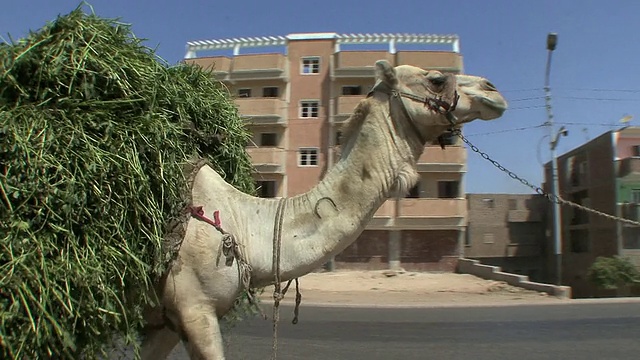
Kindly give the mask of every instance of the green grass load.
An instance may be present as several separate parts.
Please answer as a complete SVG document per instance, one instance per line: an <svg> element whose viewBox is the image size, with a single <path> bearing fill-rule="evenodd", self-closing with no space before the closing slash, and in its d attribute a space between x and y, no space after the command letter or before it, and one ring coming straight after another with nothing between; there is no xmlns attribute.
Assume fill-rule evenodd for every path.
<svg viewBox="0 0 640 360"><path fill-rule="evenodd" d="M135 341L141 325L143 307L155 300L147 291L164 270L172 254L162 247L169 224L181 219L189 194L185 163L195 158L205 159L229 182L245 193L253 193L252 166L244 147L250 137L227 90L206 71L198 67L184 64L168 66L131 33L130 26L111 19L104 19L78 8L18 41L0 44L0 326L1 358L32 359L97 358L115 335L129 341Z"/></svg>

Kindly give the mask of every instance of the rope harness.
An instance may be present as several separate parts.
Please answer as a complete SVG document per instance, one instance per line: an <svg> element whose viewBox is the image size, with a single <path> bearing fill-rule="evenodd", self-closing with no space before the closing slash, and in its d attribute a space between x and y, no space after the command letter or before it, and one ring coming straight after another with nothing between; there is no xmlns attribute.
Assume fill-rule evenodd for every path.
<svg viewBox="0 0 640 360"><path fill-rule="evenodd" d="M274 301L273 312L273 334L272 357L275 360L277 355L277 336L279 317L279 305L291 284L295 279L296 291L293 324L298 324L299 307L302 298L299 288L299 282L298 278L289 280L282 290L281 285L280 262L281 253L282 231L284 219L284 214L286 202L286 198L280 198L277 205L273 237L273 253L272 272L274 276L274 290L273 297ZM225 254L225 266L231 266L235 258L238 263L239 275L241 279L242 286L245 291L250 302L259 309L265 319L267 318L256 304L254 290L250 287L252 267L246 260L235 237L222 228L218 210L214 211L213 216L213 220L206 216L202 206L193 206L189 208L191 216L205 222L213 227L223 235L221 246L219 251L216 265L219 265L220 255Z"/></svg>

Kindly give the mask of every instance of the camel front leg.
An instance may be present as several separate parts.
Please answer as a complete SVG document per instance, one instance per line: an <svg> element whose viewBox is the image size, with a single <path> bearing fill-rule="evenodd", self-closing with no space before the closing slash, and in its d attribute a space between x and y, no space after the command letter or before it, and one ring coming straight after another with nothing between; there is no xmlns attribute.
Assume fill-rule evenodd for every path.
<svg viewBox="0 0 640 360"><path fill-rule="evenodd" d="M218 320L213 306L203 303L198 304L186 304L180 309L179 314L183 336L183 342L189 354L191 360L225 360L222 338Z"/></svg>

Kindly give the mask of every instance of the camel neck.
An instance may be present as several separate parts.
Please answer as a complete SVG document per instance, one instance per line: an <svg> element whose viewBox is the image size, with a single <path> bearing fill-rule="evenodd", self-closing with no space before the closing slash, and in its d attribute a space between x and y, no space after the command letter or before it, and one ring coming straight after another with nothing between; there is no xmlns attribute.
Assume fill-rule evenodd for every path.
<svg viewBox="0 0 640 360"><path fill-rule="evenodd" d="M413 174L416 168L406 164L415 164L415 155L412 147L398 134L388 112L388 97L387 102L371 101L369 110L358 131L347 141L340 160L328 172L324 179L308 192L287 199L282 231L280 265L282 281L303 275L318 268L334 255L342 251L360 235L371 218L388 197L408 166ZM259 278L266 276L267 281L273 279L272 274L254 274ZM404 179L408 186L414 186L415 178ZM272 264L272 260L266 256L264 260ZM271 269L271 266L262 266L263 269Z"/></svg>

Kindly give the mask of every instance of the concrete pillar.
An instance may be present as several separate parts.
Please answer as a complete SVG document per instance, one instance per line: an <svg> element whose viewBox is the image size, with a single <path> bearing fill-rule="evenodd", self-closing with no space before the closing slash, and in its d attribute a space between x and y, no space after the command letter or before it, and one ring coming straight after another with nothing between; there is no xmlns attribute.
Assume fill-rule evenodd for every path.
<svg viewBox="0 0 640 360"><path fill-rule="evenodd" d="M458 253L459 258L463 258L465 257L465 253L466 233L466 227L463 227L458 230L458 249L459 255Z"/></svg>
<svg viewBox="0 0 640 360"><path fill-rule="evenodd" d="M331 258L325 265L325 269L330 272L336 271L335 270L335 257L331 257Z"/></svg>
<svg viewBox="0 0 640 360"><path fill-rule="evenodd" d="M388 265L390 270L400 270L401 268L400 254L401 254L401 230L389 230L388 249Z"/></svg>

